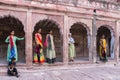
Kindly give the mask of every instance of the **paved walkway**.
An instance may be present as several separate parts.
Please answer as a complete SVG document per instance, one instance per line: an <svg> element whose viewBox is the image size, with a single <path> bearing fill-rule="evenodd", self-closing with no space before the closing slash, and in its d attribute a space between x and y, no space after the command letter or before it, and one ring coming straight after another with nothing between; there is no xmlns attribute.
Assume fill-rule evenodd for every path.
<svg viewBox="0 0 120 80"><path fill-rule="evenodd" d="M120 65L116 65L112 64L111 65L93 66L94 64L92 65L88 65L80 66L82 65L70 66L61 67L59 66L60 67L55 66L52 68L42 70L38 69L30 70L22 70L18 69L22 72L18 73L21 75L20 76L19 78L6 76L7 75L2 75L0 76L0 80L120 80ZM50 67L52 67L51 65Z"/></svg>

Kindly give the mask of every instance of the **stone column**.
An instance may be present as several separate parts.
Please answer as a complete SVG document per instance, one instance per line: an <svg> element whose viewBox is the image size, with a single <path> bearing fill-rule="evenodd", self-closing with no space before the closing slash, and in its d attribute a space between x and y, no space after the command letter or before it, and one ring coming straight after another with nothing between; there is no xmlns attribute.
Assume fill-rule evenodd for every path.
<svg viewBox="0 0 120 80"><path fill-rule="evenodd" d="M93 20L92 25L93 23L92 30L92 45L91 43L92 47L93 59L93 63L97 62L97 55L96 46L97 48L96 43L96 38L97 32L96 19L96 10L94 10Z"/></svg>
<svg viewBox="0 0 120 80"><path fill-rule="evenodd" d="M26 57L26 63L28 68L32 67L32 29L31 31L32 27L32 14L30 10L28 11L27 12L27 24L25 32L26 31L25 35L26 33L25 40L25 47L26 51L25 49Z"/></svg>
<svg viewBox="0 0 120 80"><path fill-rule="evenodd" d="M120 21L117 21L116 24L116 28L115 35L116 33L115 38L115 59L118 64L119 62L119 35L120 31L119 33L120 27L119 29L120 25Z"/></svg>
<svg viewBox="0 0 120 80"><path fill-rule="evenodd" d="M66 15L64 15L64 21L63 34L63 62L66 66L68 63L68 30L69 32L68 28L69 30L68 23L68 16Z"/></svg>
<svg viewBox="0 0 120 80"><path fill-rule="evenodd" d="M87 37L88 45L88 51L89 57L89 61L92 61L92 43L91 45L92 41L91 39L92 39L90 34L87 35L88 39Z"/></svg>

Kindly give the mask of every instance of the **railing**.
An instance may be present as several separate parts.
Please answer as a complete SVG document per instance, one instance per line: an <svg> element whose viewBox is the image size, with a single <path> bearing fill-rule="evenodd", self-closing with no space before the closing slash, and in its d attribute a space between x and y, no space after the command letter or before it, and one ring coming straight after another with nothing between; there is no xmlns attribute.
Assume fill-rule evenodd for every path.
<svg viewBox="0 0 120 80"><path fill-rule="evenodd" d="M40 3L47 3L60 4L68 5L79 6L86 6L90 7L88 6L98 8L107 9L120 10L120 1L118 4L117 0L115 1L117 2L114 2L110 0L110 2L109 2L105 0L24 0L27 1L31 1L35 2L33 1Z"/></svg>

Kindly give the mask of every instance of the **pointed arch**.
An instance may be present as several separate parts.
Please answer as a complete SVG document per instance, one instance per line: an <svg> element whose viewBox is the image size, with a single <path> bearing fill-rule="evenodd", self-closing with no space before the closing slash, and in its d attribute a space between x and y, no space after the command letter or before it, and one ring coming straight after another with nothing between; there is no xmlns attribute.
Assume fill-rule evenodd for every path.
<svg viewBox="0 0 120 80"><path fill-rule="evenodd" d="M71 26L70 27L70 31L72 34L75 41L75 46L76 50L75 48L76 52L76 60L81 60L82 59L86 61L87 60L88 62L89 58L89 49L91 42L90 31L89 27L85 24L81 22L77 22L75 23Z"/></svg>
<svg viewBox="0 0 120 80"><path fill-rule="evenodd" d="M97 31L97 50L98 56L100 54L99 51L100 40L102 35L105 35L105 38L107 42L107 56L110 57L112 56L111 51L111 40L112 38L116 39L114 38L116 34L115 33L114 28L113 30L112 26L108 25L103 25L99 27ZM114 56L114 55L113 54L113 56Z"/></svg>
<svg viewBox="0 0 120 80"><path fill-rule="evenodd" d="M61 40L63 40L61 27L60 26L56 21L49 19L45 19L38 21L34 27L33 36L33 44L35 42L34 39L34 35L40 27L42 30L41 35L42 33L43 39L42 39L44 44L46 38L46 34L47 35L49 30L52 30L53 32L54 41L56 54L56 59L58 63L59 61L62 62L63 60L63 56L62 51L63 41ZM46 53L46 50L44 46L44 53ZM33 45L33 49L35 46L36 45ZM34 51L33 52L34 54Z"/></svg>
<svg viewBox="0 0 120 80"><path fill-rule="evenodd" d="M17 18L11 15L3 15L5 16L0 16L0 38L1 36L0 40L0 44L1 46L0 47L1 51L0 56L2 56L2 58L0 58L2 63L5 63L6 61L6 60L7 54L6 56L7 52L7 44L5 43L5 39L8 38L6 37L10 35L10 31L14 30L15 32L15 36L22 37L24 37L25 33L24 31L24 27L21 21ZM18 52L18 62L20 62L24 63L25 61L25 41L24 40L16 43L17 44Z"/></svg>

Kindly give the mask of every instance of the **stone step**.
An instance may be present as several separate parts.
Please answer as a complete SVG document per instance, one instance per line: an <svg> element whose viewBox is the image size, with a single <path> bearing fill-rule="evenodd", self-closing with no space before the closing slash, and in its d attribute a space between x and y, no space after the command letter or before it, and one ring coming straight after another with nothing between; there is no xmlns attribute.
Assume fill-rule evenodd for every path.
<svg viewBox="0 0 120 80"><path fill-rule="evenodd" d="M108 67L113 66L120 66L120 64L116 64L116 62L115 61L111 61L104 63L100 61L98 61L98 62L93 64L89 63L85 64L74 63L74 62L68 64L70 65L64 65L60 64L62 65L58 64L46 64L48 65L44 64L43 65L37 64L35 64L31 67L28 68L27 66L17 65L17 69L19 73L28 73L40 71L47 70L51 70L66 69L70 69L83 68L87 68L94 67L92 68L97 67L101 67L110 66ZM6 66L2 66L1 68L0 66L0 76L1 76L5 75L6 77L7 73L7 67Z"/></svg>
<svg viewBox="0 0 120 80"><path fill-rule="evenodd" d="M60 65L52 65L52 64L48 66L47 66L36 64L29 68L28 68L25 66L19 66L18 64L17 69L21 72L30 72L32 69L32 71L41 70L48 70L61 69L69 69L79 67L79 68L83 68L96 67L108 66L108 65L113 66L120 65L115 63L116 62L108 62L106 63L100 62L92 64L77 64L79 63L76 64L74 63L70 65L62 65L64 66ZM7 67L1 67L0 69L0 73L3 73L7 71Z"/></svg>

